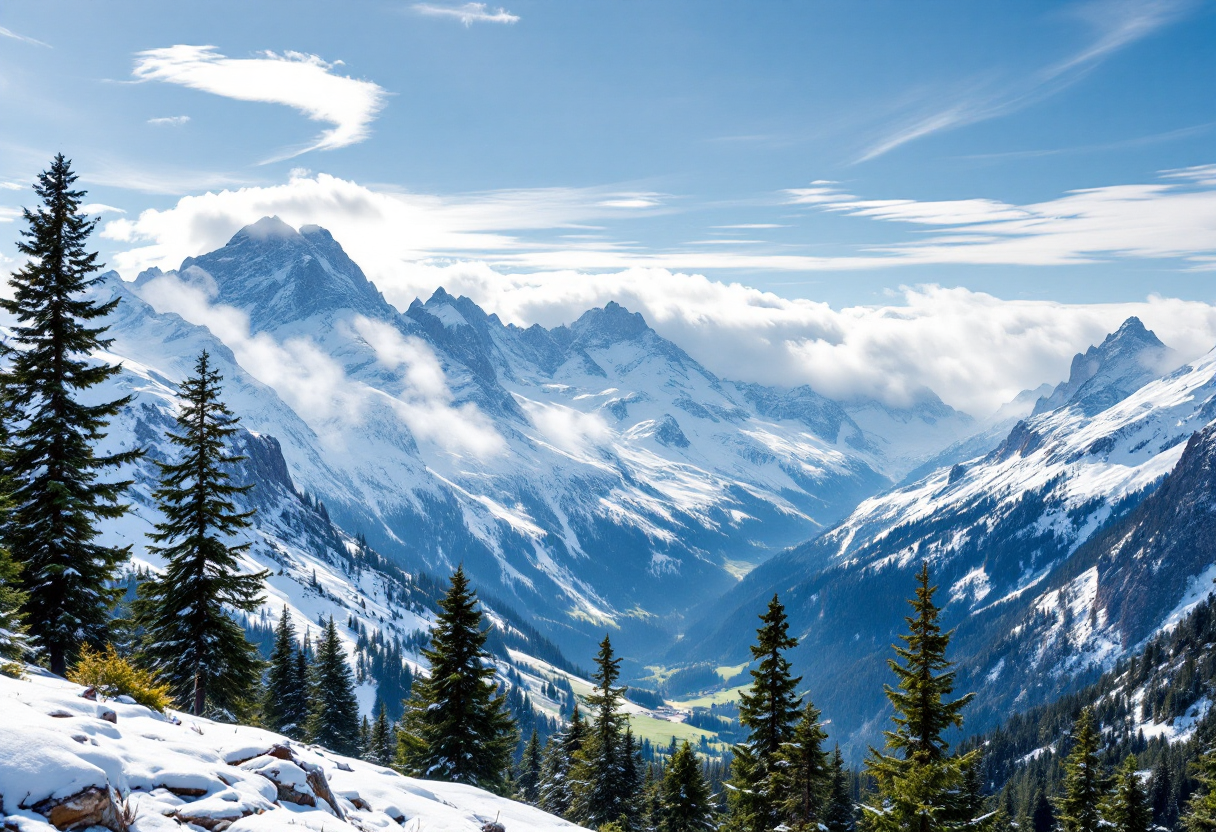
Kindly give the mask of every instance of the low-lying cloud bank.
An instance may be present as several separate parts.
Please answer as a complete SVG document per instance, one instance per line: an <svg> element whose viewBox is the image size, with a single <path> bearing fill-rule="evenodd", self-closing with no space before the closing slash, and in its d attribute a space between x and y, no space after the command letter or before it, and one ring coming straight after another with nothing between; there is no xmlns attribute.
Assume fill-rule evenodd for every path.
<svg viewBox="0 0 1216 832"><path fill-rule="evenodd" d="M111 259L128 279L146 267L175 268L183 258L221 247L239 227L273 214L295 226L312 223L327 227L391 302L402 308L442 286L519 325L568 323L589 308L614 300L637 312L714 372L733 379L791 386L806 383L835 398L874 397L895 406L907 405L931 389L955 407L984 416L1024 389L1063 379L1071 358L1136 314L1186 361L1216 347L1216 306L1153 296L1136 303L1076 304L1002 299L962 288L906 287L886 305L834 309L823 303L785 297L691 272L741 266L772 269L862 269L934 262L1056 264L1111 258L1182 258L1184 268L1206 268L1216 254L1216 170L1197 168L1171 174L1151 185L1091 189L1030 207L985 200L935 202L860 199L823 182L784 197L811 209L940 229L903 246L828 258L723 252L643 252L599 240L538 243L521 236L530 230L553 230L664 209L663 194L620 194L604 189L545 189L440 197L374 189L326 175L298 174L281 186L223 191L182 198L173 208L109 221L102 235L126 248Z"/></svg>

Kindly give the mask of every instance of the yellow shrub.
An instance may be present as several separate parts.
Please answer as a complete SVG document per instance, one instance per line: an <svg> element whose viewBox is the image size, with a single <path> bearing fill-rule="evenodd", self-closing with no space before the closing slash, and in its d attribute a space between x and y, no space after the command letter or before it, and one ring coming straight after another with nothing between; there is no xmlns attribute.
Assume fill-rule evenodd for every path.
<svg viewBox="0 0 1216 832"><path fill-rule="evenodd" d="M82 647L79 661L68 674L69 680L78 684L94 687L100 695L109 698L125 695L130 697L140 704L157 711L163 711L172 703L169 685L160 683L152 673L137 667L117 654L113 645L108 645L104 653L95 651L87 646Z"/></svg>

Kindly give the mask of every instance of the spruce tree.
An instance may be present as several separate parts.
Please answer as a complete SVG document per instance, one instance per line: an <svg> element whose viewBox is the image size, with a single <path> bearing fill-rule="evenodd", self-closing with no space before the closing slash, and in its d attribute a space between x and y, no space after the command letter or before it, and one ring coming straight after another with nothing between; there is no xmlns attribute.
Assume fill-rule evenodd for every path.
<svg viewBox="0 0 1216 832"><path fill-rule="evenodd" d="M407 775L467 784L505 795L517 733L504 696L496 693L494 665L484 647L487 636L477 599L461 567L452 575L450 588L440 603L441 610L431 634L431 646L422 652L430 664L430 675L414 682L411 698L407 704L399 739L398 764Z"/></svg>
<svg viewBox="0 0 1216 832"><path fill-rule="evenodd" d="M246 458L226 451L226 444L237 431L237 419L219 398L221 378L204 350L195 362L194 374L180 384L180 408L175 421L180 433L168 433L168 440L182 451L179 462L157 462L162 482L154 495L164 519L156 525L149 551L165 558L165 572L141 584L135 607L136 622L144 629L143 660L171 686L174 697L196 715L204 714L209 699L214 711L231 713L243 706L255 688L262 666L257 650L227 610L251 612L261 603L262 582L269 572L239 573L239 558L252 544L235 542L234 536L251 525L252 511L239 512L233 500L253 487L230 484L230 467Z"/></svg>
<svg viewBox="0 0 1216 832"><path fill-rule="evenodd" d="M306 628L302 644L295 656L295 672L293 676L292 690L299 692L292 700L293 712L288 715L296 729L295 739L307 739L308 725L312 713L313 699L311 666L315 657L311 647L310 636Z"/></svg>
<svg viewBox="0 0 1216 832"><path fill-rule="evenodd" d="M109 609L122 592L108 584L130 550L98 544L98 521L121 517L129 508L120 501L130 481L104 479L105 473L137 459L142 452L133 449L103 456L95 452L109 422L131 400L131 396L96 403L86 393L120 372L120 366L90 359L90 355L109 346L105 326L93 325L116 308L119 298L102 303L86 296L87 290L99 283L97 253L86 252L86 242L96 225L80 209L86 192L72 188L77 178L61 153L39 177L34 190L42 203L37 210L24 209L23 218L29 226L17 248L29 261L10 278L13 297L0 299L0 306L16 318L11 359L2 384L17 413L8 463L12 484L12 506L3 523L3 544L22 562L23 613L34 645L45 654L51 671L62 676L83 642L99 646L105 641Z"/></svg>
<svg viewBox="0 0 1216 832"><path fill-rule="evenodd" d="M1113 791L1103 809L1105 824L1113 827L1112 832L1149 832L1153 825L1151 808L1146 789L1138 774L1135 755L1128 755L1118 770Z"/></svg>
<svg viewBox="0 0 1216 832"><path fill-rule="evenodd" d="M629 751L626 747L624 731L625 718L621 708L626 687L615 685L619 677L621 659L616 658L609 638L606 634L596 658L595 687L586 699L591 715L587 740L577 755L571 772L575 801L572 813L578 823L595 828L628 817L635 809L636 789L641 786L630 782L626 769Z"/></svg>
<svg viewBox="0 0 1216 832"><path fill-rule="evenodd" d="M839 746L837 745L832 756L828 797L824 813L823 824L827 832L853 832L856 826L854 805L851 794L849 776L845 768Z"/></svg>
<svg viewBox="0 0 1216 832"><path fill-rule="evenodd" d="M1090 708L1084 708L1075 723L1072 736L1073 745L1065 764L1064 793L1056 802L1057 820L1064 832L1097 832L1102 823L1100 807L1107 793L1107 782L1099 756L1100 738Z"/></svg>
<svg viewBox="0 0 1216 832"><path fill-rule="evenodd" d="M525 747L518 765L515 781L517 799L534 806L538 804L540 796L542 756L538 733L534 728L528 742Z"/></svg>
<svg viewBox="0 0 1216 832"><path fill-rule="evenodd" d="M821 712L807 701L801 718L793 730L790 740L783 745L778 754L776 768L773 775L774 792L779 801L778 812L782 825L792 832L816 832L823 822L831 784L831 774L827 752L822 748L827 736L820 723Z"/></svg>
<svg viewBox="0 0 1216 832"><path fill-rule="evenodd" d="M317 649L312 671L312 707L307 730L309 740L341 755L358 757L360 750L360 722L352 672L347 661L346 652L339 638L334 618L331 616L327 622Z"/></svg>
<svg viewBox="0 0 1216 832"><path fill-rule="evenodd" d="M887 755L871 747L866 763L867 772L877 780L876 803L864 807L863 828L877 832L933 832L975 827L963 790L966 768L975 763L977 752L962 756L951 756L943 734L950 728L962 726L962 709L974 698L972 693L951 701L955 678L946 654L951 634L942 631L938 621L941 612L932 601L937 588L930 586L928 564L924 563L917 577L916 597L909 602L915 615L905 617L911 633L900 636L906 646L894 646L898 658L887 662L898 678L898 687L885 686L885 691L894 708L894 729L885 731Z"/></svg>
<svg viewBox="0 0 1216 832"><path fill-rule="evenodd" d="M543 757L540 791L540 808L549 813L560 817L569 818L574 804L574 795L570 774L576 758L586 741L588 729L576 701L569 724L558 734L550 739Z"/></svg>
<svg viewBox="0 0 1216 832"><path fill-rule="evenodd" d="M381 702L371 734L371 752L367 759L377 765L388 766L392 763L395 752L395 746L385 704Z"/></svg>
<svg viewBox="0 0 1216 832"><path fill-rule="evenodd" d="M285 734L296 739L302 739L307 718L307 680L300 677L298 665L300 654L296 646L296 632L288 609L285 605L275 632L275 639L270 660L262 709L264 723L270 730Z"/></svg>
<svg viewBox="0 0 1216 832"><path fill-rule="evenodd" d="M662 815L663 801L661 793L661 778L656 780L655 773L655 764L647 764L643 781L641 799L641 811L637 826L638 832L659 832L662 821Z"/></svg>
<svg viewBox="0 0 1216 832"><path fill-rule="evenodd" d="M1193 774L1200 787L1187 803L1181 819L1183 828L1188 832L1216 832L1216 748L1209 748L1192 764Z"/></svg>
<svg viewBox="0 0 1216 832"><path fill-rule="evenodd" d="M659 832L702 832L713 827L713 814L710 797L710 791L703 775L701 764L686 740L672 758L668 761L660 788L661 803Z"/></svg>
<svg viewBox="0 0 1216 832"><path fill-rule="evenodd" d="M794 726L798 719L798 699L794 692L802 677L793 677L786 652L797 645L797 639L788 634L788 620L783 606L775 594L761 620L757 633L757 643L750 647L752 658L759 663L751 672L753 680L749 690L740 693L739 722L750 733L747 742L735 746L731 782L728 787L729 814L728 827L736 832L767 832L778 824L780 799L774 790L773 778L782 748L792 737Z"/></svg>

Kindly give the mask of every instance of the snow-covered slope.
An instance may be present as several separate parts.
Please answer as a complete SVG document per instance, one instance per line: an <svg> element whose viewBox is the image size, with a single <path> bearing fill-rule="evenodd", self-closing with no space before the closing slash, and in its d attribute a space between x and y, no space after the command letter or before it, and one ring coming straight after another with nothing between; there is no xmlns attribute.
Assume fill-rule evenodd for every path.
<svg viewBox="0 0 1216 832"><path fill-rule="evenodd" d="M1179 602L1184 586L1207 568L1203 547L1190 546L1188 556L1170 556L1171 579L1149 578L1160 565L1169 531L1148 535L1136 551L1114 549L1100 557L1075 554L1095 533L1131 512L1177 466L1190 437L1216 419L1216 356L1215 352L1146 385L1098 413L1088 414L1082 400L1018 423L998 448L980 458L939 470L916 483L867 500L832 531L757 568L672 652L672 658L716 659L727 665L742 658L761 604L779 591L803 642L797 653L808 682L828 714L859 736L872 738L883 706L881 657L899 632L915 569L925 560L930 562L948 626L958 626L954 651L965 663L959 679L987 688L983 699L998 709L1033 702L1084 677L1093 661L1107 662L1124 653ZM1114 575L1141 576L1123 587ZM1016 627L1021 637L1001 642L1002 637ZM1104 556L1110 564L1094 567Z"/></svg>
<svg viewBox="0 0 1216 832"><path fill-rule="evenodd" d="M0 826L25 832L51 832L57 828L105 827L134 832L203 829L213 832L255 832L293 828L332 832L371 832L390 829L417 832L479 832L486 823L497 820L508 832L574 830L581 828L533 808L470 787L407 778L391 770L300 744L261 729L216 723L178 713L160 714L136 704L82 698L83 688L31 667L22 681L0 676L0 760Z"/></svg>
<svg viewBox="0 0 1216 832"><path fill-rule="evenodd" d="M112 324L112 359L164 387L180 380L203 345L220 355L230 403L252 432L277 438L295 486L322 500L334 522L409 569L445 573L462 561L479 585L528 614L540 629L575 655L588 655L604 629L614 629L624 650L640 656L673 637L690 606L729 589L740 574L788 545L816 536L921 458L971 431L971 421L928 394L924 404L901 412L864 402L841 405L804 388L781 390L720 380L616 303L588 312L571 324L550 329L505 325L469 301L440 291L402 313L388 304L326 231L267 218L239 232L224 249L186 260L176 273L148 272L133 285L112 278L101 291L124 295Z"/></svg>

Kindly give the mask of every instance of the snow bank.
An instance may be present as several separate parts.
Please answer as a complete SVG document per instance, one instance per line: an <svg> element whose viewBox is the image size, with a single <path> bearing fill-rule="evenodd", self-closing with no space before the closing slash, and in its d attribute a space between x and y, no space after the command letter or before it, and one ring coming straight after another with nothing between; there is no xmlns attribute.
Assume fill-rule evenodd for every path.
<svg viewBox="0 0 1216 832"><path fill-rule="evenodd" d="M581 828L536 809L471 787L411 779L390 770L298 743L261 729L221 724L180 714L161 715L139 705L112 701L102 704L81 697L82 688L32 667L22 681L0 676L0 827L30 832L50 832L49 816L66 829L72 818L104 804L113 807L107 825L139 832L200 828L214 832L267 832L289 826L334 832L371 832L402 829L408 832L474 832L497 817L509 832L575 830Z"/></svg>

